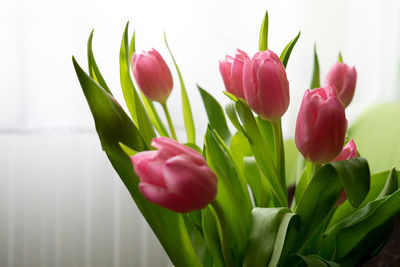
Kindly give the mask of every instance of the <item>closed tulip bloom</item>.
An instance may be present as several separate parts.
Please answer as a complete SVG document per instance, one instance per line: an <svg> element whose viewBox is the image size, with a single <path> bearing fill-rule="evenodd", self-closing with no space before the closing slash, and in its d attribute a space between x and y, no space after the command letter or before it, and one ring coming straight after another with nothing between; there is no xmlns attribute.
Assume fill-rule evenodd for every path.
<svg viewBox="0 0 400 267"><path fill-rule="evenodd" d="M247 54L243 51L237 49L236 54L234 57L227 55L224 60L219 61L219 67L221 75L222 76L226 91L227 91L233 94L237 97L241 98L245 98L243 91L242 75L243 71L244 61L249 58Z"/></svg>
<svg viewBox="0 0 400 267"><path fill-rule="evenodd" d="M139 188L141 192L148 200L161 206L176 212L184 213L204 208L215 199L217 192L217 178L213 171L210 169L202 155L196 151L179 143L172 139L164 137L153 138L151 145L159 150L155 151L149 151L141 152L131 157L132 162L136 173L140 179Z"/></svg>
<svg viewBox="0 0 400 267"><path fill-rule="evenodd" d="M298 115L296 124L295 141L297 147L306 160L316 163L321 164L329 162L335 159L342 150L345 138L347 127L347 121L345 115L345 108L337 96L336 90L331 86L327 86L323 88L318 88L313 90L309 89L305 92Z"/></svg>
<svg viewBox="0 0 400 267"><path fill-rule="evenodd" d="M262 118L271 121L278 121L286 111L288 107L290 98L289 95L289 83L287 78L285 69L277 55L270 50L263 51L257 52L252 59L246 59L244 64L243 75L243 87L245 99L253 111L258 114Z"/></svg>
<svg viewBox="0 0 400 267"><path fill-rule="evenodd" d="M325 79L325 85L329 84L333 85L336 89L338 94L339 99L340 99L346 108L349 105L354 95L356 85L357 75L356 69L354 67L350 68L346 64L338 62L333 65L327 75Z"/></svg>
<svg viewBox="0 0 400 267"><path fill-rule="evenodd" d="M170 94L173 87L173 81L171 73L166 63L163 59L161 55L154 49L150 50L152 51L138 53L134 53L132 57L132 68L134 77L140 89L147 98L153 101L156 101L161 103L165 103Z"/></svg>

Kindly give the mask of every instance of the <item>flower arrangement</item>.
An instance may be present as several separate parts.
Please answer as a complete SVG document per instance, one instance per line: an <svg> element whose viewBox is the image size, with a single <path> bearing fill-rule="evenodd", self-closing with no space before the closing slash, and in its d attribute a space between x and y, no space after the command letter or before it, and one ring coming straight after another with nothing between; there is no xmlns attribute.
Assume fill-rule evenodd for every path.
<svg viewBox="0 0 400 267"><path fill-rule="evenodd" d="M174 60L180 83L187 140L185 144L178 142L166 101L173 89L173 79L169 68L160 54L155 50L138 53L135 49L135 34L129 42L127 25L123 34L120 52L120 81L130 116L122 108L112 94L96 63L92 50L93 31L88 40L88 73L73 59L74 67L93 116L102 147L140 210L175 266L357 266L378 253L390 236L395 216L400 213L400 193L396 168L371 176L368 163L358 152L356 146L357 140L347 140L346 108L354 96L357 76L356 70L343 63L341 54L330 70L321 87L318 64L314 65L310 89L305 91L296 122L295 145L302 156L296 161L298 172L293 198L288 193L285 150L281 124L281 118L288 108L290 100L289 85L285 70L294 47L300 37L300 33L284 48L280 56L268 49L268 14L266 13L261 27L258 52L252 57L238 49L234 56L227 56L218 63L226 93L231 101L224 109L208 92L198 86L209 120L202 148L195 144L194 120L185 86L179 68ZM164 110L166 121L161 119L154 102L158 102ZM225 112L237 132L232 133L227 124ZM139 89L137 90L131 77L131 70Z"/></svg>

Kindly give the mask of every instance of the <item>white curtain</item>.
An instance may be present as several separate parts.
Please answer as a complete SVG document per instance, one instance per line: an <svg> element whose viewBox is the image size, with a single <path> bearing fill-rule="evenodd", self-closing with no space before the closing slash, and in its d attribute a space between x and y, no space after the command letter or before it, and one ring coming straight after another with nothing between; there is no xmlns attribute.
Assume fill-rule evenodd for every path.
<svg viewBox="0 0 400 267"><path fill-rule="evenodd" d="M197 141L201 143L207 120L195 84L201 85L223 103L228 101L222 93L223 85L218 69L218 60L239 48L253 55L257 49L259 29L264 12L268 9L270 17L270 48L278 53L301 30L301 36L292 54L287 70L291 88L291 105L284 117L284 136L293 137L294 125L302 94L310 83L314 42L316 42L320 60L322 79L341 50L345 62L356 66L358 73L357 93L348 110L350 123L367 107L375 102L390 101L400 98L399 83L399 8L399 1L360 0L248 1L192 1L132 0L128 1L29 0L3 0L0 10L0 88L2 95L0 99L0 234L0 266L14 267L25 266L167 266L171 264L103 153L94 130L93 121L72 66L71 55L75 56L80 64L86 67L86 42L91 29L95 28L93 47L99 66L111 89L119 101L123 102L119 81L118 55L122 32L126 22L130 20L131 32L136 29L138 50L155 48L161 52L173 71L176 87L168 104L178 127L180 137L184 140L183 120L180 111L179 83L171 60L163 43L163 32L167 33L169 43L183 74L196 119Z"/></svg>

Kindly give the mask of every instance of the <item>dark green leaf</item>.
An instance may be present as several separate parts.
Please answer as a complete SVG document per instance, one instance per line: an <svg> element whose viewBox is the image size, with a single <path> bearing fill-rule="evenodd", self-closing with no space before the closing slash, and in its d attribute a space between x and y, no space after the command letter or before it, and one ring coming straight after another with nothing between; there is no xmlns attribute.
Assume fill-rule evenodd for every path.
<svg viewBox="0 0 400 267"><path fill-rule="evenodd" d="M368 163L364 158L353 158L343 161L333 162L330 164L334 167L338 174L338 176L346 192L346 195L353 207L357 207L364 199L368 193L370 186L370 173Z"/></svg>
<svg viewBox="0 0 400 267"><path fill-rule="evenodd" d="M238 171L233 160L219 141L214 132L209 128L207 131L205 139L207 161L209 165L216 174L218 178L218 190L217 199L226 215L231 235L231 247L234 253L234 258L235 262L241 262L246 245L248 232L251 226L251 205L248 198L248 192L244 192L244 188Z"/></svg>
<svg viewBox="0 0 400 267"><path fill-rule="evenodd" d="M251 148L246 137L241 134L240 132L236 132L234 136L232 138L230 145L230 150L232 154L232 156L242 169L243 167L243 158L245 157L249 157L253 156L253 154L251 150Z"/></svg>
<svg viewBox="0 0 400 267"><path fill-rule="evenodd" d="M333 166L329 164L324 164L315 174L312 178L299 201L294 212L299 215L301 222L301 230L298 237L299 247L306 248L307 244L306 240L316 231L318 231L319 227L323 222L325 218L331 211L342 189L341 183L338 178L338 175Z"/></svg>
<svg viewBox="0 0 400 267"><path fill-rule="evenodd" d="M229 145L231 140L231 134L228 128L223 110L219 103L215 99L215 98L206 91L198 85L197 86L203 101L211 127L216 130L221 137L225 143Z"/></svg>
<svg viewBox="0 0 400 267"><path fill-rule="evenodd" d="M168 50L174 62L178 75L180 81L182 100L182 107L185 126L186 130L187 138L187 142L190 143L195 143L195 129L192 112L191 109L190 104L185 85L184 84L182 76L174 57L170 49L166 38L166 34L164 34L164 40Z"/></svg>
<svg viewBox="0 0 400 267"><path fill-rule="evenodd" d="M202 227L205 241L209 251L213 257L213 267L225 267L223 255L220 243L219 233L218 232L216 216L213 210L209 206L201 211L202 215Z"/></svg>
<svg viewBox="0 0 400 267"><path fill-rule="evenodd" d="M312 89L321 87L320 86L320 72L318 59L316 47L316 43L314 46L314 61L312 77L310 87Z"/></svg>
<svg viewBox="0 0 400 267"><path fill-rule="evenodd" d="M119 146L119 142L123 143L128 146L137 151L148 150L147 146L138 130L127 115L113 97L103 89L92 79L87 75L73 58L73 63L82 88L94 118L97 133L98 133L102 146L114 168L117 172L127 188L138 207L159 240L174 265L179 266L201 266L201 265L193 249L182 215L168 210L153 204L143 197L138 188L139 179L134 172L132 164L129 158Z"/></svg>
<svg viewBox="0 0 400 267"><path fill-rule="evenodd" d="M268 49L268 12L267 10L263 19L260 31L259 44L259 51L264 51Z"/></svg>
<svg viewBox="0 0 400 267"><path fill-rule="evenodd" d="M286 68L288 61L290 57L292 51L300 36L301 32L299 30L299 32L295 38L287 44L283 51L282 52L280 56L280 60L281 60L284 67Z"/></svg>
<svg viewBox="0 0 400 267"><path fill-rule="evenodd" d="M266 266L269 262L272 255L280 224L285 214L291 211L287 208L254 208L252 212L252 227L249 236L247 248L243 266L250 267L261 267Z"/></svg>
<svg viewBox="0 0 400 267"><path fill-rule="evenodd" d="M321 253L328 256L333 255L337 259L342 259L357 247L370 232L387 223L396 215L400 212L400 190L398 190L390 195L371 202L331 228L327 233L327 237L324 241L323 249ZM377 240L375 247L381 243L381 240Z"/></svg>

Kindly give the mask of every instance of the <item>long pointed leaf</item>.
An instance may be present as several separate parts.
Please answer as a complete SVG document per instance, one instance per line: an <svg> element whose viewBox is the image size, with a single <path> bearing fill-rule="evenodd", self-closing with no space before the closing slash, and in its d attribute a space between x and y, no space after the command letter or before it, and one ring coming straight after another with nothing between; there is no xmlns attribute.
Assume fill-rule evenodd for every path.
<svg viewBox="0 0 400 267"><path fill-rule="evenodd" d="M215 99L213 96L203 89L198 85L197 86L203 101L209 121L211 127L217 131L220 136L221 136L225 143L229 145L231 138L231 134L228 128L223 110L219 103Z"/></svg>
<svg viewBox="0 0 400 267"><path fill-rule="evenodd" d="M260 31L259 44L259 51L264 51L268 49L268 11L266 11L265 16L264 16Z"/></svg>
<svg viewBox="0 0 400 267"><path fill-rule="evenodd" d="M95 60L94 55L92 49L92 42L94 30L93 29L89 37L87 47L88 65L89 73L90 77L96 81L102 88L112 95L112 94L103 77L99 69Z"/></svg>
<svg viewBox="0 0 400 267"><path fill-rule="evenodd" d="M318 57L316 47L316 43L314 46L314 61L312 77L310 87L312 89L321 87L320 86L320 71Z"/></svg>
<svg viewBox="0 0 400 267"><path fill-rule="evenodd" d="M280 60L281 60L284 67L286 68L288 61L290 57L292 51L300 36L301 32L299 30L299 32L295 38L288 43L282 52L280 56Z"/></svg>
<svg viewBox="0 0 400 267"><path fill-rule="evenodd" d="M164 33L164 40L168 50L172 58L176 68L180 82L182 99L182 105L184 121L186 130L187 138L187 142L190 143L195 143L195 129L192 112L191 109L189 99L187 93L180 70L170 49L166 38L166 35Z"/></svg>

